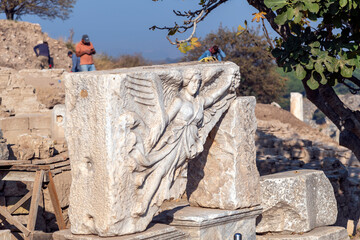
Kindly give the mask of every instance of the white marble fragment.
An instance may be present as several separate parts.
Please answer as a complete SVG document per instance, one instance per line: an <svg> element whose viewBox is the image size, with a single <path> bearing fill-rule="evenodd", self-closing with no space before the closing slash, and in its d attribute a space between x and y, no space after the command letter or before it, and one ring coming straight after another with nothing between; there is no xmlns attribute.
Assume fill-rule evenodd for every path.
<svg viewBox="0 0 360 240"><path fill-rule="evenodd" d="M328 179L322 171L310 170L297 170L262 176L260 181L263 212L259 219L256 229L256 233L277 232L302 233L307 232L315 228L334 224L337 217L337 206L332 185Z"/></svg>

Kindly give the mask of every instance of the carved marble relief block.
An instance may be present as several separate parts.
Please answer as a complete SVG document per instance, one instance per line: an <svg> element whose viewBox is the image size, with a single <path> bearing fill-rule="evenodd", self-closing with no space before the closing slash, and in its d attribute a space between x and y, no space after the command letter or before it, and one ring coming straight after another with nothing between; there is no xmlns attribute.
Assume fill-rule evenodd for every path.
<svg viewBox="0 0 360 240"><path fill-rule="evenodd" d="M66 97L66 123L65 134L69 149L73 178L70 196L70 211L71 231L75 234L96 234L102 236L110 236L127 234L144 231L164 200L178 197L185 189L173 190L173 183L187 168L187 163L203 152L203 146L209 133L235 98L235 88L239 86L240 76L238 65L228 62L220 63L190 63L171 65L154 66L72 74L65 75Z"/></svg>

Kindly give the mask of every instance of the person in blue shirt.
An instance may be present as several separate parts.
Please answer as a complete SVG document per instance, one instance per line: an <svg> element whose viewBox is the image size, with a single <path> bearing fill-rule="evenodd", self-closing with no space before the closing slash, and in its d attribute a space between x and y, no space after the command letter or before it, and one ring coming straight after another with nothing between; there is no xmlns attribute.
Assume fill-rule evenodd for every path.
<svg viewBox="0 0 360 240"><path fill-rule="evenodd" d="M222 59L226 57L225 53L216 45L214 45L214 46L210 48L211 49L205 51L199 58L198 60L200 61L201 59L212 56L213 57L215 57L218 61L222 61Z"/></svg>
<svg viewBox="0 0 360 240"><path fill-rule="evenodd" d="M42 41L44 42L37 45L33 48L35 53L38 58L39 63L39 67L42 69L46 69L51 68L50 61L50 54L49 47L47 41Z"/></svg>
<svg viewBox="0 0 360 240"><path fill-rule="evenodd" d="M72 67L71 72L80 72L80 58L78 57L74 54L72 53L74 52L70 51L68 53L68 58L69 56L72 60Z"/></svg>

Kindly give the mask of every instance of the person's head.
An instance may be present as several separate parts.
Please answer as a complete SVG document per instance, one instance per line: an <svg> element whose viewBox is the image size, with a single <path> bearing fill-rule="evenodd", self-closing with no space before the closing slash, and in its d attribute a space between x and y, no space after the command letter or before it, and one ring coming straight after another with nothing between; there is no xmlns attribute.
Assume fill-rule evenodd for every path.
<svg viewBox="0 0 360 240"><path fill-rule="evenodd" d="M68 57L72 58L73 52L72 51L68 51L68 55L67 53Z"/></svg>
<svg viewBox="0 0 360 240"><path fill-rule="evenodd" d="M213 54L214 54L218 53L219 49L217 45L215 45L208 50Z"/></svg>
<svg viewBox="0 0 360 240"><path fill-rule="evenodd" d="M201 85L201 73L198 71L192 71L184 74L183 86L188 93L193 96L195 96L199 89Z"/></svg>
<svg viewBox="0 0 360 240"><path fill-rule="evenodd" d="M43 41L43 45L44 44L48 45L48 42L47 41Z"/></svg>
<svg viewBox="0 0 360 240"><path fill-rule="evenodd" d="M82 42L85 44L90 44L90 40L87 34L84 34L82 37Z"/></svg>

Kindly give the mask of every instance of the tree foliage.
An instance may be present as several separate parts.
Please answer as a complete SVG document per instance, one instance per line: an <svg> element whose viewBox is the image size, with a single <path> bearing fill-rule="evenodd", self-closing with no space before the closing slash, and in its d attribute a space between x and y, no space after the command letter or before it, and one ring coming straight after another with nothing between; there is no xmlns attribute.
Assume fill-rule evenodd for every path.
<svg viewBox="0 0 360 240"><path fill-rule="evenodd" d="M284 93L284 79L276 71L276 65L273 59L267 50L267 44L264 36L260 35L258 30L250 29L247 33L236 36L237 32L224 28L220 26L217 32L208 34L203 40L200 40L201 46L187 52L183 60L188 61L196 61L203 52L214 45L218 45L227 55L225 60L231 61L240 66L242 82L239 89L240 95L252 95L256 96L258 102L266 103L270 103L273 101L278 101Z"/></svg>
<svg viewBox="0 0 360 240"><path fill-rule="evenodd" d="M353 72L360 67L360 51L359 47L360 41L360 0L247 0L248 4L254 7L264 16L271 27L278 35L275 47L269 38L268 41L271 47L271 51L276 60L277 64L287 72L295 72L296 76L302 81L308 99L318 107L340 130L340 144L352 150L359 160L360 158L360 112L349 109L338 97L333 87L339 83L343 84L354 93L360 92L360 80ZM193 29L214 10L230 0L199 0L199 8L183 12L173 11L177 16L181 16L187 19L183 24L178 24L174 27L162 27L158 29L174 30L178 32L183 32L189 29ZM264 19L258 14L259 19Z"/></svg>
<svg viewBox="0 0 360 240"><path fill-rule="evenodd" d="M36 15L42 18L47 19L52 19L59 18L64 20L68 18L77 0L0 0L0 13L5 13L8 20L20 19L24 15Z"/></svg>

